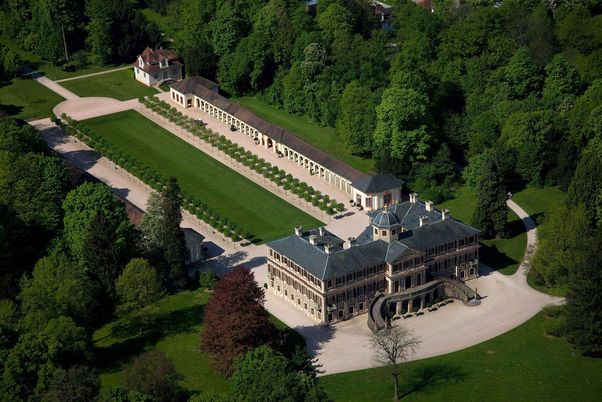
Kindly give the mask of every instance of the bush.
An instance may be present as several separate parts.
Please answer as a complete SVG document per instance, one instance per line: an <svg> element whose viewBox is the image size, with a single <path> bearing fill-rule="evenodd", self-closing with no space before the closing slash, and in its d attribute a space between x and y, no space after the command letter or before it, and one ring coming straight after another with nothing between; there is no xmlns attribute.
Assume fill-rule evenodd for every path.
<svg viewBox="0 0 602 402"><path fill-rule="evenodd" d="M199 276L199 286L202 288L208 289L212 290L219 279L213 272L211 269L205 272L201 272Z"/></svg>
<svg viewBox="0 0 602 402"><path fill-rule="evenodd" d="M557 337L564 337L566 324L564 318L558 318L556 319L550 319L544 323L544 330L546 335Z"/></svg>

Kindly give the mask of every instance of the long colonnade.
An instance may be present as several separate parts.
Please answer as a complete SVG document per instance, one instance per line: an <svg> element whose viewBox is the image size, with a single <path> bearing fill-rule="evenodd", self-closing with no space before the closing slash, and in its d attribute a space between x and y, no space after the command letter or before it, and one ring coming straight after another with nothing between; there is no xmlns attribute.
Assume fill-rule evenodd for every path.
<svg viewBox="0 0 602 402"><path fill-rule="evenodd" d="M306 169L311 175L316 175L325 181L349 195L353 195L352 180L345 178L313 160L288 146L267 135L251 125L200 97L195 94L181 94L172 89L171 94L172 101L186 108L192 106L196 107L210 116L234 128L238 131L245 135L257 145L273 151L277 155L297 164Z"/></svg>

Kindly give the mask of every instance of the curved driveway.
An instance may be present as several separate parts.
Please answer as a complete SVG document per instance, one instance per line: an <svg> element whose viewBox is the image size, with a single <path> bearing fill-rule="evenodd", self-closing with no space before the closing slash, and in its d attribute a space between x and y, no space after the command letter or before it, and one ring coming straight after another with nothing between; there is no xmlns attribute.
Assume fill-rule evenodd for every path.
<svg viewBox="0 0 602 402"><path fill-rule="evenodd" d="M522 208L512 201L508 201L508 206L522 219L527 231L527 255L514 275L507 276L482 266L481 277L466 283L476 289L483 298L480 306L470 307L457 303L450 304L439 310L402 322L423 340L421 346L413 359L419 359L444 354L472 346L504 333L523 323L540 311L545 305L562 303L562 299L539 293L527 285L525 276L531 253L537 246L537 232L534 222ZM362 369L376 366L370 347L371 334L366 323L367 318L365 314L350 320L327 327L317 326L303 314L274 294L266 292L266 305L267 309L285 323L299 331L306 339L309 349L316 354L326 374ZM92 174L112 187L118 193L142 208L151 190L119 169L114 169L108 160L92 156L85 145L55 129L49 120L30 122L43 132L44 139L56 150L76 165ZM237 264L244 264L254 271L257 280L261 285L268 280L264 246L249 246L241 248L219 238L197 220L185 214L183 225L191 227L205 235L219 255L201 264L218 271L224 271ZM59 115L64 111L75 118L84 119L111 113L136 107L136 100L121 102L108 98L72 98L56 106L55 111ZM332 220L328 226L331 231L347 235L361 231L369 219L356 219ZM48 87L52 89L59 85L53 82ZM266 186L262 181L256 181L259 185Z"/></svg>

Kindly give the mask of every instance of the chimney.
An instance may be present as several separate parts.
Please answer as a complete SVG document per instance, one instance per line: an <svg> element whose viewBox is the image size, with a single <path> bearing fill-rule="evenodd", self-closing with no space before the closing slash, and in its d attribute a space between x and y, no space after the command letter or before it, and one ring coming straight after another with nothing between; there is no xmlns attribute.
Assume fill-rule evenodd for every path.
<svg viewBox="0 0 602 402"><path fill-rule="evenodd" d="M355 237L349 237L347 241L344 242L344 246L343 247L345 250L355 246L357 243L357 241Z"/></svg>
<svg viewBox="0 0 602 402"><path fill-rule="evenodd" d="M301 226L296 226L295 229L295 235L300 236L302 236L303 232L303 227Z"/></svg>
<svg viewBox="0 0 602 402"><path fill-rule="evenodd" d="M309 239L310 244L315 245L317 244L317 236L315 235L311 235L310 234Z"/></svg>
<svg viewBox="0 0 602 402"><path fill-rule="evenodd" d="M410 201L410 203L416 203L418 200L418 193L414 192L409 195Z"/></svg>
<svg viewBox="0 0 602 402"><path fill-rule="evenodd" d="M434 202L430 201L431 200L425 202L425 207L427 211L432 211L433 209Z"/></svg>
<svg viewBox="0 0 602 402"><path fill-rule="evenodd" d="M420 228L421 227L425 225L428 224L428 216L421 216L419 219Z"/></svg>
<svg viewBox="0 0 602 402"><path fill-rule="evenodd" d="M324 250L326 254L331 254L332 252L332 247L334 247L330 244L325 244L324 246Z"/></svg>
<svg viewBox="0 0 602 402"><path fill-rule="evenodd" d="M447 209L445 209L441 212L442 216L442 220L446 220L446 219L450 218L450 211Z"/></svg>
<svg viewBox="0 0 602 402"><path fill-rule="evenodd" d="M325 231L324 227L319 227L318 232L319 232L319 236L323 236L325 235Z"/></svg>

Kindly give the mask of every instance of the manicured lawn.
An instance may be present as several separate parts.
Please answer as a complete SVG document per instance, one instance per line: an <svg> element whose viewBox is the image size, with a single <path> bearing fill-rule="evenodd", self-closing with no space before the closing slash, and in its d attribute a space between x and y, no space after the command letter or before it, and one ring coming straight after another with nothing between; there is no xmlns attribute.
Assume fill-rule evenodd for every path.
<svg viewBox="0 0 602 402"><path fill-rule="evenodd" d="M513 195L512 199L524 209L527 213L533 217L538 225L541 224L546 213L553 211L553 210L562 206L566 199L566 193L563 192L556 187L543 187L539 188L535 187L529 187L514 194Z"/></svg>
<svg viewBox="0 0 602 402"><path fill-rule="evenodd" d="M483 240L480 252L480 260L492 268L504 274L509 275L515 273L524 255L527 240L522 223L518 216L514 212L508 211L508 218L511 234L508 239L503 239ZM472 215L476 205L476 198L472 192L466 187L461 187L456 193L456 197L439 205L440 208L446 208L450 210L452 216L468 224L472 224Z"/></svg>
<svg viewBox="0 0 602 402"><path fill-rule="evenodd" d="M134 111L127 111L105 116L85 121L86 125L94 130L128 154L140 160L165 177L176 176L183 191L205 201L209 206L231 221L254 233L259 241L266 241L290 235L294 226L301 225L308 228L318 227L322 223L192 146Z"/></svg>
<svg viewBox="0 0 602 402"><path fill-rule="evenodd" d="M61 85L82 97L111 97L122 101L137 98L144 96L153 95L159 93L156 89L148 87L134 79L133 69L125 69L105 74L63 82L62 81Z"/></svg>
<svg viewBox="0 0 602 402"><path fill-rule="evenodd" d="M17 78L5 83L0 83L0 110L5 110L8 115L17 118L25 120L33 120L52 116L52 109L64 99L32 79L25 79Z"/></svg>
<svg viewBox="0 0 602 402"><path fill-rule="evenodd" d="M526 323L505 334L471 348L445 355L409 363L401 378L401 394L406 396L401 400L418 401L588 401L599 400L600 385L602 381L602 359L587 358L574 353L564 338L552 338L544 335L544 325L547 319L540 313ZM321 381L329 395L335 401L390 401L393 395L392 377L388 368L377 368L321 377Z"/></svg>
<svg viewBox="0 0 602 402"><path fill-rule="evenodd" d="M334 157L341 160L360 171L368 173L374 171L374 161L370 159L365 159L352 154L345 145L343 139L339 136L334 128L320 126L303 116L293 115L289 114L254 97L241 97L234 100L249 109L254 113L266 120L287 130Z"/></svg>

